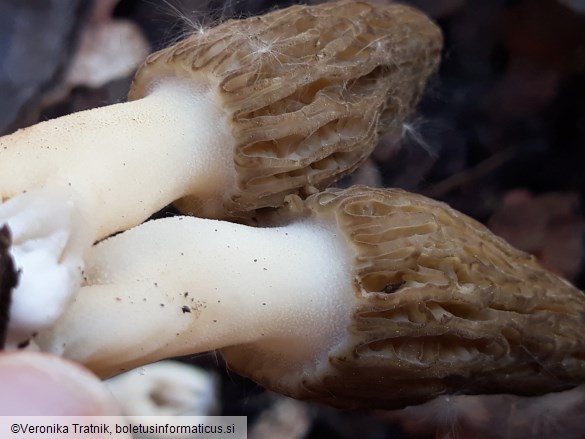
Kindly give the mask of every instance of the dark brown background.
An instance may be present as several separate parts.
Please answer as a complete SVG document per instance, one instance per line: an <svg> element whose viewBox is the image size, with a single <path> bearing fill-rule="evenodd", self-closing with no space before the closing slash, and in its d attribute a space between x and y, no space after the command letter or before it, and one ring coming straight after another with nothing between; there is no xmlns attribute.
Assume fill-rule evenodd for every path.
<svg viewBox="0 0 585 439"><path fill-rule="evenodd" d="M558 0L413 0L404 2L417 5L435 18L444 31L446 44L441 69L432 80L416 114L400 136L386 136L370 161L357 173L340 184L360 183L401 187L440 199L485 223L520 248L536 254L547 268L562 274L583 288L585 284L583 249L585 226L582 204L585 199L585 5L575 0L573 8ZM257 1L129 0L96 2L101 8L96 12L94 2L77 0L0 0L0 133L8 133L39 120L124 100L130 77L119 77L97 89L82 84L70 89L63 82L73 55L79 50L80 35L95 21L126 20L136 23L152 50L161 48L190 30L189 21L205 25L228 18L260 13L292 2ZM248 415L251 427L264 415L281 413L288 425L274 437L327 437L371 439L403 436L398 427L373 414L351 414L287 401L219 368L222 374L224 413ZM207 367L215 367L217 359L212 354L192 360Z"/></svg>

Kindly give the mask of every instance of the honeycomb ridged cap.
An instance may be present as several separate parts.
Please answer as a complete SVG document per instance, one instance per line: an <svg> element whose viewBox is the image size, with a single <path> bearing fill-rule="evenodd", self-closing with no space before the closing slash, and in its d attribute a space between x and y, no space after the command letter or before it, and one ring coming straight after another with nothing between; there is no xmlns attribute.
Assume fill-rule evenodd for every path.
<svg viewBox="0 0 585 439"><path fill-rule="evenodd" d="M438 27L419 11L403 5L372 5L363 2L343 1L311 6L295 6L242 20L229 20L214 28L195 34L179 43L151 55L137 72L129 97L130 101L145 96L155 84L165 77L183 77L215 91L219 106L225 110L234 140L234 163L237 175L236 187L226 190L224 203L227 216L247 216L257 208L281 206L286 195L297 194L303 197L327 186L356 168L370 154L382 132L400 127L416 106L428 78L438 65L442 46L442 36ZM196 198L187 198L178 203L180 209L187 212L199 208Z"/></svg>
<svg viewBox="0 0 585 439"><path fill-rule="evenodd" d="M345 190L331 189L309 197L304 202L297 197L289 197L289 211L281 216L319 216L335 223L355 253L352 286L355 304L346 337L330 348L329 361L291 387L281 387L277 371L270 372L269 366L255 363L253 352L239 352L237 347L227 350L226 358L230 367L267 387L298 398L312 400L343 408L393 409L424 402L444 394L462 394L511 393L521 395L543 394L573 387L585 381L585 294L566 281L543 269L533 257L514 248L476 221L442 203L397 189L374 189L358 186Z"/></svg>

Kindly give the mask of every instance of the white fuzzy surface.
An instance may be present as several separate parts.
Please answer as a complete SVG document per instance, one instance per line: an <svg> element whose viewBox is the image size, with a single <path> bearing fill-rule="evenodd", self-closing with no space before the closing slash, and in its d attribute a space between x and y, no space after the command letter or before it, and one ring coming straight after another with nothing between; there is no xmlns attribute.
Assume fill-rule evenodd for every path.
<svg viewBox="0 0 585 439"><path fill-rule="evenodd" d="M172 217L148 222L99 243L88 252L84 286L58 322L35 339L41 349L83 363L101 377L110 377L125 370L166 358L208 351L231 346L252 345L265 357L277 380L296 380L319 364L326 364L330 347L336 344L345 333L355 301L351 281L353 254L334 226L327 221L309 219L278 227L263 229L228 222L188 217Z"/></svg>
<svg viewBox="0 0 585 439"><path fill-rule="evenodd" d="M34 191L20 195L0 204L0 224L7 224L12 234L12 243L10 253L19 272L18 286L13 290L10 312L8 339L8 347L13 347L25 341L38 331L51 325L64 311L74 293L80 289L84 254L91 244L91 235L87 233L88 225L80 219L77 213L73 194L64 189Z"/></svg>

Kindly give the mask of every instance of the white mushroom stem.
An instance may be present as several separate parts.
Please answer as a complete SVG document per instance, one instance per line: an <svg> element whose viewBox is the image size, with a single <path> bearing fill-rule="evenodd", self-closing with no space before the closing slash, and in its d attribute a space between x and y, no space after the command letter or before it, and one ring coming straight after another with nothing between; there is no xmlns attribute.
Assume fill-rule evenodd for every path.
<svg viewBox="0 0 585 439"><path fill-rule="evenodd" d="M286 346L287 355L295 357L278 366L294 375L307 371L301 365L327 364L330 346L345 332L354 302L351 279L352 253L336 228L324 221L311 218L277 228L254 228L226 222L188 217L176 217L149 222L98 244L89 255L87 263L87 284L55 327L37 338L41 348L83 363L104 378L136 366L169 357L207 351L229 346L251 343L265 346L269 352L271 346ZM280 363L280 358L272 358L273 363Z"/></svg>
<svg viewBox="0 0 585 439"><path fill-rule="evenodd" d="M442 39L439 29L424 14L405 6L375 6L367 3L342 0L333 4L295 6L242 20L231 20L150 55L137 72L126 103L86 111L39 124L0 139L0 201L34 189L58 187L73 191L85 205L79 208L95 217L98 239L135 226L166 205L178 200L183 213L213 218L250 217L258 208L279 207L288 194L305 195L332 183L357 167L371 153L380 133L400 126L420 97L422 85L438 64Z"/></svg>
<svg viewBox="0 0 585 439"><path fill-rule="evenodd" d="M34 189L49 188L61 188L79 200L79 208L84 216L91 217L97 225L95 240L138 224L169 203L188 193L197 193L204 199L213 199L234 178L232 146L223 112L216 105L214 92L204 88L199 89L175 79L167 79L158 83L152 92L143 99L76 113L20 130L11 135L0 138L0 199L6 199Z"/></svg>
<svg viewBox="0 0 585 439"><path fill-rule="evenodd" d="M69 211L92 222L83 232L73 224L63 230L60 242L77 241L85 248L97 240L139 224L166 205L177 200L180 211L202 217L251 219L259 209L280 207L288 194L306 195L326 186L355 169L369 155L381 132L400 126L420 97L422 85L438 64L442 39L439 29L420 12L405 6L377 6L345 0L332 4L293 7L240 21L229 21L149 56L138 71L129 94L130 102L78 113L32 126L0 139L0 201L21 198L25 192L57 191L66 202L52 206L64 225ZM64 289L26 288L27 300L33 303L40 294L50 301L54 294L63 305L76 290L74 277L64 277ZM28 334L50 323L50 319L33 315L20 331ZM45 256L43 269L26 269L38 279L59 261ZM37 206L16 200L25 216L37 216Z"/></svg>
<svg viewBox="0 0 585 439"><path fill-rule="evenodd" d="M0 206L0 226L7 223L13 232L14 244L11 253L21 273L18 287L14 290L10 314L9 345L20 345L34 333L52 324L68 304L72 295L79 289L84 252L97 240L140 223L169 203L187 193L198 193L204 199L220 199L217 195L233 178L233 160L223 113L216 108L213 92L188 85L175 79L169 79L158 84L150 94L141 100L85 111L42 123L0 138L0 200L10 199Z"/></svg>
<svg viewBox="0 0 585 439"><path fill-rule="evenodd" d="M88 258L87 286L54 327L38 336L39 347L82 362L104 377L167 356L195 353L220 348L229 368L276 392L346 408L396 408L421 403L443 394L498 392L525 395L566 389L584 382L585 334L585 296L569 283L542 269L531 256L519 251L489 232L483 225L437 201L396 189L375 189L357 186L343 190L328 189L302 200L297 196L288 196L286 206L263 220L288 222L286 226L264 229L190 217L178 217L147 223L96 245Z"/></svg>

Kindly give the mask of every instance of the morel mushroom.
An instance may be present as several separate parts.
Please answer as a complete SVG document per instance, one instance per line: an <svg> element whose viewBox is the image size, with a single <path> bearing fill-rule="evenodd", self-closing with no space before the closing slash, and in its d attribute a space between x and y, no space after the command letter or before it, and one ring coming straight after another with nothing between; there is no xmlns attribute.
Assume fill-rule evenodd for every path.
<svg viewBox="0 0 585 439"><path fill-rule="evenodd" d="M440 31L424 14L406 6L375 6L362 2L345 1L314 6L296 6L239 21L230 20L150 56L138 72L129 95L130 102L77 113L27 128L0 139L0 199L6 199L33 189L57 186L76 193L84 202L85 213L94 218L98 226L97 239L138 224L163 207L181 197L191 197L180 206L199 216L215 217L244 216L258 208L280 206L285 195L295 193L305 195L326 186L355 168L372 150L381 131L399 127L418 101L426 80L438 63L442 41Z"/></svg>
<svg viewBox="0 0 585 439"><path fill-rule="evenodd" d="M94 246L89 259L86 286L56 326L36 339L43 349L81 362L103 377L158 359L221 348L229 367L271 389L298 398L318 401L344 408L396 408L427 401L439 395L453 393L495 393L538 394L569 388L585 380L585 295L564 280L540 267L533 257L513 248L479 223L439 202L400 190L356 187L345 190L328 190L303 200L289 195L287 208L280 211L271 228L254 228L238 224L188 217L177 217L151 221Z"/></svg>
<svg viewBox="0 0 585 439"><path fill-rule="evenodd" d="M420 12L404 6L372 6L366 3L347 1L315 6L296 6L240 21L231 20L150 56L137 74L129 97L131 102L81 112L35 125L0 139L0 200L13 197L28 222L55 224L56 230L45 226L46 241L54 240L57 233L79 243L72 258L76 267L86 248L98 239L138 224L166 205L183 197L180 207L186 212L209 217L250 217L256 209L281 205L285 195L292 193L306 195L329 184L357 167L370 153L382 131L400 126L420 97L425 81L438 63L441 45L440 30ZM44 303L38 300L39 291L22 288L14 297L14 306L38 303L62 304L78 288L78 271L56 290L43 287ZM48 314L37 320L34 312L15 315L16 344L52 322ZM34 201L48 197L47 192L61 191L64 215L60 223L47 212L45 221ZM24 286L43 278L17 258ZM69 220L70 213L86 222L83 232ZM26 243L28 254L46 251L34 242ZM0 224L19 227L0 212ZM63 234L62 224L72 224L68 234Z"/></svg>

